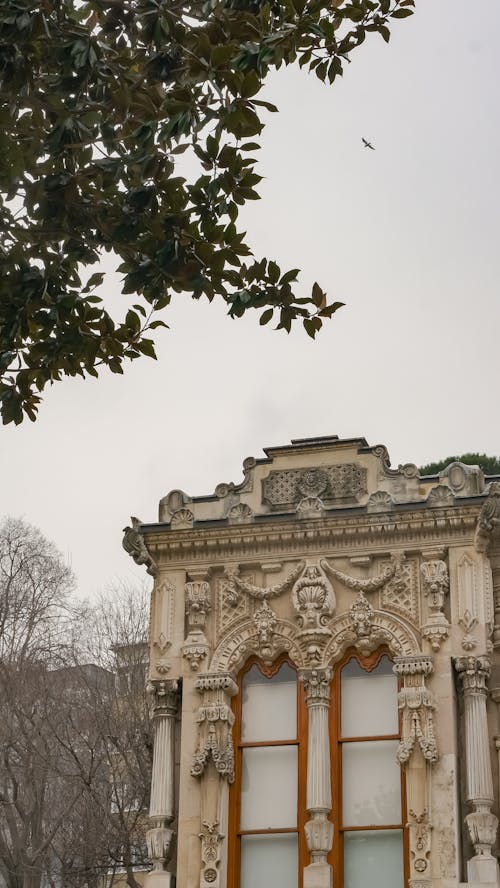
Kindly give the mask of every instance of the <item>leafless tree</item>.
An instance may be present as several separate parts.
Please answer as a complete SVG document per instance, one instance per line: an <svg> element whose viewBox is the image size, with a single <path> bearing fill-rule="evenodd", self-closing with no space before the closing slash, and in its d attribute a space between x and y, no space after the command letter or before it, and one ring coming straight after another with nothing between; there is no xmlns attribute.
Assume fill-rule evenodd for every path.
<svg viewBox="0 0 500 888"><path fill-rule="evenodd" d="M129 888L139 888L134 875L136 865L145 862L143 847L144 815L148 800L151 760L149 717L144 698L145 661L149 598L145 589L115 588L91 604L79 604L73 596L74 578L57 550L39 531L22 521L8 519L0 524L0 884L8 888L99 888L104 875L111 886L118 870L124 871Z"/></svg>

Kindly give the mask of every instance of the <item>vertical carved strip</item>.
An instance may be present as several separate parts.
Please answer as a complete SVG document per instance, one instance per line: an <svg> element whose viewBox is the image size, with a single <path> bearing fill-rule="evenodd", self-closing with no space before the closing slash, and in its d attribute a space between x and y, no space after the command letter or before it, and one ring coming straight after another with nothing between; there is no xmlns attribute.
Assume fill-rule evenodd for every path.
<svg viewBox="0 0 500 888"><path fill-rule="evenodd" d="M308 737L307 786L306 806L311 818L305 825L306 840L310 854L311 862L304 870L304 888L332 888L332 868L327 862L327 856L332 847L333 837L333 825L328 817L332 807L328 718L331 673L331 669L302 669L300 675L305 688L309 720Z"/></svg>
<svg viewBox="0 0 500 888"><path fill-rule="evenodd" d="M201 865L200 888L219 888L222 879L220 868L224 837L219 830L219 824L225 821L225 808L227 801L228 784L234 780L234 753L232 733L234 718L230 703L232 697L237 693L238 689L231 673L205 673L196 679L195 686L203 699L198 711L198 743L191 769L192 776L201 778L201 821L202 829L199 835L201 842Z"/></svg>

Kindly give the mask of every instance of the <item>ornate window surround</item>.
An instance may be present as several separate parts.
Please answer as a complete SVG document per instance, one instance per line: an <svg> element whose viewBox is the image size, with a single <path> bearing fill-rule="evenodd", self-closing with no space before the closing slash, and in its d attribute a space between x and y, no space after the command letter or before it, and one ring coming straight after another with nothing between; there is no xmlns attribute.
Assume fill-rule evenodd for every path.
<svg viewBox="0 0 500 888"><path fill-rule="evenodd" d="M334 883L339 888L343 885L343 842L341 834L340 813L342 805L341 750L342 741L340 724L342 668L354 658L368 674L375 669L384 655L394 662L394 656L386 644L380 644L372 653L365 654L350 645L335 662L332 669L320 670L298 669L297 665L286 653L282 653L271 663L266 663L256 655L250 656L240 669L237 679L238 692L232 700L234 720L235 778L229 793L228 840L228 888L240 888L239 813L241 794L242 750L247 744L241 744L242 690L244 675L256 664L264 676L272 678L284 662L297 672L297 732L299 793L298 798L299 869L298 888L307 888L308 849L315 864L314 846L322 841L329 845L324 855L326 865L332 869ZM324 820L307 819L311 812L305 790L308 781L307 766L311 727L309 706L313 696L315 704L322 697L326 706L330 705L327 748L322 750L330 765L331 795L333 802L331 809L325 812ZM408 887L410 872L409 859L410 855L405 772L401 771L401 823L392 825L403 832L404 887ZM401 711L398 718L399 730L396 735L384 735L383 740L401 740L403 715ZM402 690L403 680L398 677L398 691ZM367 736L360 739L368 741L381 738ZM265 741L248 745L267 745Z"/></svg>
<svg viewBox="0 0 500 888"><path fill-rule="evenodd" d="M341 679L342 669L353 659L369 674L378 666L383 656L387 656L393 664L395 659L386 645L382 645L369 654L364 655L352 647L347 649L341 659L335 663L331 685L330 727L330 746L332 766L332 786L333 808L332 817L335 832L333 846L328 859L333 866L334 882L338 887L343 886L344 872L344 857L343 830L341 824L341 814L343 797L342 778L342 747L345 740L342 735L341 722ZM402 830L403 838L404 888L409 884L409 837L407 819L406 775L402 768L401 775L401 823L390 826ZM358 738L349 737L349 741L358 740L364 741L383 740L401 740L402 730L402 714L400 711L398 719L399 729L397 735L365 736ZM379 831L389 827L371 827L370 831ZM398 679L397 687L400 693L402 685L401 679Z"/></svg>
<svg viewBox="0 0 500 888"><path fill-rule="evenodd" d="M304 688L299 675L297 667L286 654L280 654L272 664L266 664L258 656L251 656L239 672L237 681L238 691L232 702L234 717L233 735L234 739L235 761L234 781L230 789L229 798L228 833L228 888L239 888L240 878L240 857L239 824L241 793L242 765L242 748L262 746L281 745L278 741L270 741L241 743L243 698L242 691L244 677L255 664L266 678L273 678L284 663L288 664L297 674L297 734L296 743L298 751L298 785L297 818L299 873L299 888L302 888L302 872L308 858L308 854L304 828L307 818L305 804L305 791L307 764L308 734L307 725L307 712ZM289 741L285 741L290 745L295 745Z"/></svg>

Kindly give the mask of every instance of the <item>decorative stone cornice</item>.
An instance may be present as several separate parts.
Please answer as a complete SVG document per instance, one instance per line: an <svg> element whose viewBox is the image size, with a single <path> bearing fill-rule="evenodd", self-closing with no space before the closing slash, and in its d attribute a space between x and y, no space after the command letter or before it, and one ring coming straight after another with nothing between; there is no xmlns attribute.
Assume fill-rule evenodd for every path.
<svg viewBox="0 0 500 888"><path fill-rule="evenodd" d="M475 529L479 508L476 502L435 510L431 508L399 507L389 514L358 514L351 516L332 512L322 518L304 519L297 523L295 512L288 516L276 515L262 523L256 518L253 524L227 526L222 522L205 527L198 525L189 531L178 532L164 525L142 526L142 533L154 558L160 551L163 557L168 557L169 567L184 566L186 562L207 564L219 561L246 561L254 557L260 564L263 548L273 561L284 555L289 559L295 556L300 559L309 553L328 555L334 549L339 556L342 552L366 554L377 556L387 555L395 545L406 545L415 548L427 547L469 541Z"/></svg>
<svg viewBox="0 0 500 888"><path fill-rule="evenodd" d="M195 681L195 688L201 693L210 690L222 690L233 697L238 691L238 687L232 674L227 672L221 672L219 673L206 673L199 676Z"/></svg>
<svg viewBox="0 0 500 888"><path fill-rule="evenodd" d="M138 518L131 516L131 526L127 526L123 530L124 535L122 541L122 545L125 550L133 559L136 564L141 565L145 565L148 574L155 576L157 572L157 566L145 542L144 537L138 528L143 524Z"/></svg>
<svg viewBox="0 0 500 888"><path fill-rule="evenodd" d="M427 676L431 674L433 670L433 664L432 657L425 655L413 655L411 656L398 657L394 659L394 664L393 669L396 674L401 677L409 675L422 675Z"/></svg>

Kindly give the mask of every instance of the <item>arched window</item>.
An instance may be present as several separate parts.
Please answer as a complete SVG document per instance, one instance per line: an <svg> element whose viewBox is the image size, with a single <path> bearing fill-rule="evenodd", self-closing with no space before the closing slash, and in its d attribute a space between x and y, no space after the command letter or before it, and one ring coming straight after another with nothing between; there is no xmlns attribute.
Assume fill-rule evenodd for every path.
<svg viewBox="0 0 500 888"><path fill-rule="evenodd" d="M404 888L407 882L405 871L406 852L404 780L396 756L400 735L397 695L398 687L391 660L385 651L378 651L364 659L352 650L336 668L332 688L331 720L332 768L335 834L333 860L337 886L344 888Z"/></svg>
<svg viewBox="0 0 500 888"><path fill-rule="evenodd" d="M298 681L297 672L285 658L281 658L270 669L254 659L248 662L239 679L240 693L236 699L235 726L235 781L230 798L229 887L237 888L301 888L300 874L306 861L304 832L305 812L306 728L303 688Z"/></svg>
<svg viewBox="0 0 500 888"><path fill-rule="evenodd" d="M309 818L306 808L307 758L307 711L303 687L292 664L284 656L269 668L253 657L239 675L239 693L235 698L235 780L230 793L229 828L228 888L302 888L304 867L310 863L303 827ZM330 748L323 752L331 757L334 839L329 861L333 866L334 888L407 888L404 781L396 757L400 735L397 698L398 685L387 650L381 649L366 659L351 650L333 669L330 714Z"/></svg>

